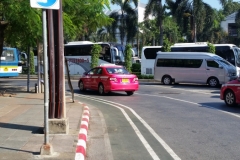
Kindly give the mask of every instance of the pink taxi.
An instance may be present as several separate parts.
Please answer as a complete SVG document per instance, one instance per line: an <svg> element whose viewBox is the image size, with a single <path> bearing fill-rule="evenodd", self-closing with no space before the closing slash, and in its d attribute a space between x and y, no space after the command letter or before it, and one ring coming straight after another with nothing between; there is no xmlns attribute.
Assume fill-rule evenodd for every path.
<svg viewBox="0 0 240 160"><path fill-rule="evenodd" d="M80 91L84 91L87 89L93 90L97 90L98 91L100 95L102 95L111 91L124 91L129 95L133 95L134 92L138 90L139 86L138 80L137 76L128 72L123 66L113 65L107 64L109 65L101 65L92 69L89 71L84 73L82 77L79 79L78 86L80 90Z"/></svg>
<svg viewBox="0 0 240 160"><path fill-rule="evenodd" d="M220 95L220 99L224 100L226 104L226 105L231 106L233 106L237 104L240 104L240 78L238 78L236 79L231 81L227 83L222 85Z"/></svg>

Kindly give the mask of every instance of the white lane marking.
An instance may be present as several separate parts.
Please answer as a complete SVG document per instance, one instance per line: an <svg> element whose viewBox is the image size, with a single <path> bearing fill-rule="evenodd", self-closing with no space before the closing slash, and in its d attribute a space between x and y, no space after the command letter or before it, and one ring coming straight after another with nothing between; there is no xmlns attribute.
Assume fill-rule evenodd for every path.
<svg viewBox="0 0 240 160"><path fill-rule="evenodd" d="M147 150L151 156L154 160L160 160L160 159L148 143L141 133L138 129L137 127L125 111L125 110L117 106L112 104L113 103L108 103L101 100L96 99L91 97L84 97L84 98L92 100L106 104L110 105L119 109L120 109L127 120L132 127L136 134L139 138L143 144L144 146Z"/></svg>
<svg viewBox="0 0 240 160"><path fill-rule="evenodd" d="M150 86L150 87L159 87L159 88L174 89L174 90L184 90L184 91L188 91L188 92L196 92L196 93L208 94L208 95L220 95L220 93L219 94L208 93L204 92L204 90L197 90L197 91L194 91L194 90L187 90L187 89L182 89L182 88L169 88L169 87L164 87L164 86ZM213 90L213 91L216 91L216 90ZM220 91L219 92L220 92Z"/></svg>
<svg viewBox="0 0 240 160"><path fill-rule="evenodd" d="M103 103L106 102L111 105L114 106L113 104L115 104L121 106L130 110L139 120L149 131L165 149L172 157L175 160L181 160L176 154L167 144L151 127L131 108L121 104L110 101L105 100L97 98L90 97L88 96L78 95L79 97L83 97L89 99L96 100L100 100L98 101ZM117 105L116 107L118 107Z"/></svg>
<svg viewBox="0 0 240 160"><path fill-rule="evenodd" d="M197 103L184 100L174 98L165 96L151 95L145 94L135 93L135 94L147 96L160 97L161 97L174 100L177 101L179 101L192 104L205 107L218 110L219 111L223 113L224 113L234 116L238 118L240 118L240 115L232 113L226 111L220 110L214 107L206 105L202 105Z"/></svg>

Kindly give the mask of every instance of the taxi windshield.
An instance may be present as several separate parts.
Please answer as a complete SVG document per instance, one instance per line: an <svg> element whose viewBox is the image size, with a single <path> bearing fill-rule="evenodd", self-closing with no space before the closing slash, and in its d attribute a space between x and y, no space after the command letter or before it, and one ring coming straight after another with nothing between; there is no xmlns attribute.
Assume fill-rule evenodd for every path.
<svg viewBox="0 0 240 160"><path fill-rule="evenodd" d="M117 67L119 68L116 67L114 68L106 68L107 72L111 74L129 74L129 73L125 68L121 68Z"/></svg>

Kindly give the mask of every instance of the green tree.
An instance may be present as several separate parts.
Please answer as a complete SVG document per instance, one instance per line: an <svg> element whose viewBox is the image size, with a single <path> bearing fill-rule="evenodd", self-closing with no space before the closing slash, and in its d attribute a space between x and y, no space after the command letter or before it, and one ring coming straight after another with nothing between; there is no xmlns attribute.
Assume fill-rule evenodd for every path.
<svg viewBox="0 0 240 160"><path fill-rule="evenodd" d="M156 23L159 29L159 45L163 45L163 30L164 32L163 25L163 21L165 17L165 12L166 6L164 5L162 5L162 0L149 0L148 5L147 3L145 10L146 8L144 15L144 19L148 19L149 16L152 15L156 17Z"/></svg>
<svg viewBox="0 0 240 160"><path fill-rule="evenodd" d="M214 53L215 55L215 46L212 44L208 42L207 44L209 48L208 51L210 53Z"/></svg>
<svg viewBox="0 0 240 160"><path fill-rule="evenodd" d="M167 37L164 37L164 41L162 49L163 49L163 52L170 52L171 50L172 43L171 43Z"/></svg>
<svg viewBox="0 0 240 160"><path fill-rule="evenodd" d="M131 72L132 60L132 53L131 48L132 48L130 44L127 44L124 53L125 51L125 66L128 71Z"/></svg>
<svg viewBox="0 0 240 160"><path fill-rule="evenodd" d="M108 9L110 4L108 0L93 0L89 1L69 0L65 0L64 2L63 0L64 28L64 34L65 40L69 41L76 40L82 40L89 39L89 36L97 31L97 29L107 25L110 25L113 21L113 19L112 19L104 13L104 9L107 7Z"/></svg>
<svg viewBox="0 0 240 160"><path fill-rule="evenodd" d="M119 30L119 34L121 43L123 45L125 38L127 43L132 41L136 35L137 33L137 15L136 11L132 8L131 3L132 1L136 7L138 3L138 1L136 0L112 0L112 3L117 5L120 6L120 13L119 11L115 11L110 14L109 17L115 20L112 24L111 32L115 37L116 35L116 31Z"/></svg>
<svg viewBox="0 0 240 160"><path fill-rule="evenodd" d="M30 74L35 74L35 70L34 61L34 54L32 50L30 53L30 66L29 71L30 69Z"/></svg>
<svg viewBox="0 0 240 160"><path fill-rule="evenodd" d="M98 62L100 54L101 49L102 49L100 45L94 44L92 49L91 52L91 68L97 67L98 66Z"/></svg>
<svg viewBox="0 0 240 160"><path fill-rule="evenodd" d="M206 32L206 29L211 29L212 25L213 25L214 17L213 15L214 11L211 6L206 3L203 2L203 0L179 0L174 2L173 0L166 0L166 4L167 3L170 10L177 23L180 27L180 29L183 35L187 37L188 41L197 42L200 35L204 32Z"/></svg>

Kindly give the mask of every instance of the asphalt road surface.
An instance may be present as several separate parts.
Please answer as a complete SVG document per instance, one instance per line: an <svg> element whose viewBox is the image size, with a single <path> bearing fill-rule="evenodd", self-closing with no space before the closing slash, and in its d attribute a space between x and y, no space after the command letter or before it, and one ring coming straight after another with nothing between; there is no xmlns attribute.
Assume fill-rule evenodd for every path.
<svg viewBox="0 0 240 160"><path fill-rule="evenodd" d="M222 100L219 99L220 88L211 88L205 85L201 85L183 84L166 86L158 83L140 83L140 89L132 96L128 96L123 92L114 92L106 96L99 96L97 92L93 91L80 92L77 87L77 81L72 81L73 85L75 98L87 105L97 107L102 113L107 126L113 159L127 160L132 159L144 160L149 159L162 159L166 160L170 159L195 160L238 160L240 156L240 118L240 110L239 106L233 107L227 107ZM13 81L12 84L22 84L18 81ZM69 90L66 85L66 90Z"/></svg>

